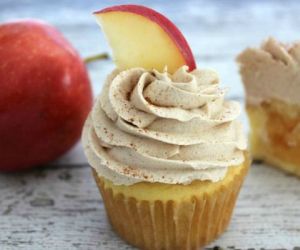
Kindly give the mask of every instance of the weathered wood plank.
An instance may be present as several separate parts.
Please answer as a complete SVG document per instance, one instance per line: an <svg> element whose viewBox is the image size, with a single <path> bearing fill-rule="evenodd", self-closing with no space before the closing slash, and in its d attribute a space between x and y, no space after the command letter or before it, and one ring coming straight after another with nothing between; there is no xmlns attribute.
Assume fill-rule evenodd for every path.
<svg viewBox="0 0 300 250"><path fill-rule="evenodd" d="M66 249L99 249L131 249L113 233L106 219L104 208L97 188L92 178L90 168L85 165L79 165L74 167L64 166L43 169L22 175L0 175L0 182L1 197L0 204L0 246L13 249L61 249L62 246ZM254 165L252 168L240 195L231 224L227 231L220 239L213 243L211 247L215 246L228 247L233 246L240 249L254 248L258 249L263 247L269 249L280 248L291 249L296 246L300 247L300 215L299 206L300 200L299 179L285 174L275 169L260 165Z"/></svg>

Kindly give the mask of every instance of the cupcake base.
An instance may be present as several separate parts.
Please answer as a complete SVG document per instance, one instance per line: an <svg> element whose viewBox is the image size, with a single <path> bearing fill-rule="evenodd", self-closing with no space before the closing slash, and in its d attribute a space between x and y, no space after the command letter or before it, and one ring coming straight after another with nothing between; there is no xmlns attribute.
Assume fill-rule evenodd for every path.
<svg viewBox="0 0 300 250"><path fill-rule="evenodd" d="M139 183L129 186L117 186L99 175L94 170L94 175L95 179L103 198L109 220L115 231L127 242L141 249L157 250L162 249L170 250L199 249L218 237L225 230L229 223L236 200L242 183L247 172L249 163L248 159L243 165L235 167L230 167L226 177L221 181L214 183L207 181L195 181L188 185L176 185L156 183Z"/></svg>
<svg viewBox="0 0 300 250"><path fill-rule="evenodd" d="M250 140L250 149L254 159L263 160L271 165L296 175L300 177L300 132L299 128L300 106L289 105L277 100L272 100L271 102L262 104L257 106L247 106L247 111L251 127Z"/></svg>

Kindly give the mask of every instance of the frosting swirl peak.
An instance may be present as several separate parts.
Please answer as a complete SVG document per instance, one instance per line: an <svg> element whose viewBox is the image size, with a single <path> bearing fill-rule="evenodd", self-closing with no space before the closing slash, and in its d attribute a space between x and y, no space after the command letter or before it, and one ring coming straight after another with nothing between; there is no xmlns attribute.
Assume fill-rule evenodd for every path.
<svg viewBox="0 0 300 250"><path fill-rule="evenodd" d="M228 166L238 165L244 161L243 151L247 148L241 125L236 119L240 112L240 107L237 102L224 100L225 91L219 87L219 81L217 73L211 70L205 70L199 69L189 72L187 66L183 66L172 75L165 71L161 73L155 70L150 71L140 68L135 68L123 71L115 70L108 77L101 93L86 123L83 134L83 141L86 154L91 165L103 176L118 184L129 185L141 181L154 182L187 184L195 180L205 180L218 181L225 176Z"/></svg>

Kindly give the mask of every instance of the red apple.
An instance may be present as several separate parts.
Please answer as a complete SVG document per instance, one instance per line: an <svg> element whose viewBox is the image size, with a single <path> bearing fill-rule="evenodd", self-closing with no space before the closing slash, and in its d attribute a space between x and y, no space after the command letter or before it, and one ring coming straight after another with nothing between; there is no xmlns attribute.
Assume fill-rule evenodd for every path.
<svg viewBox="0 0 300 250"><path fill-rule="evenodd" d="M94 13L108 40L113 50L114 58L117 66L121 69L136 67L142 67L148 69L155 69L162 71L166 65L169 72L173 72L183 65L188 65L190 70L195 69L196 65L192 52L187 42L182 34L176 26L168 19L159 13L147 7L136 5L120 5L103 9Z"/></svg>
<svg viewBox="0 0 300 250"><path fill-rule="evenodd" d="M0 170L9 171L19 170L46 163L60 156L73 146L80 136L82 127L92 104L92 92L86 68L78 54L69 42L53 27L45 23L35 20L21 20L0 24Z"/></svg>

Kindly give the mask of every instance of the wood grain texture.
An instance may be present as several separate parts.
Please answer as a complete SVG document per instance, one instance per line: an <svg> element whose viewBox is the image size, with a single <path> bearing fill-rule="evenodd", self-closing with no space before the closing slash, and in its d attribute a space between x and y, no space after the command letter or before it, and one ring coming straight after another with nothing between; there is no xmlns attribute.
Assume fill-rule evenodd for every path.
<svg viewBox="0 0 300 250"><path fill-rule="evenodd" d="M107 222L103 204L82 151L82 147L79 143L71 152L45 168L26 173L15 175L0 174L0 250L31 249L133 249L116 236ZM243 103L242 88L234 59L236 55L245 47L258 45L267 36L272 35L284 41L292 41L300 38L299 28L300 24L300 2L295 0L281 1L236 1L232 0L218 1L191 0L177 1L144 0L146 1L131 1L152 7L169 16L180 28L186 36L195 54L199 67L212 67L220 73L223 85L230 88L228 96ZM262 164L253 164L252 168L240 195L230 226L225 234L207 248L212 249L217 246L225 249L300 249L300 180ZM10 0L0 0L0 22L16 18L33 17L45 19L58 27L80 52L84 56L109 50L91 12L109 5L124 3L124 1L112 1L54 0L50 1ZM95 95L99 93L105 76L113 69L113 63L109 60L88 65ZM247 130L245 114L241 116Z"/></svg>
<svg viewBox="0 0 300 250"><path fill-rule="evenodd" d="M102 201L91 174L90 168L84 164L80 165L50 167L24 174L16 175L0 175L0 182L1 197L0 204L0 243L1 249L134 249L128 246L113 233L107 221ZM225 234L210 246L217 246L234 249L262 248L271 249L291 249L300 245L299 206L300 201L299 180L276 170L262 165L253 165L239 198L230 226Z"/></svg>

